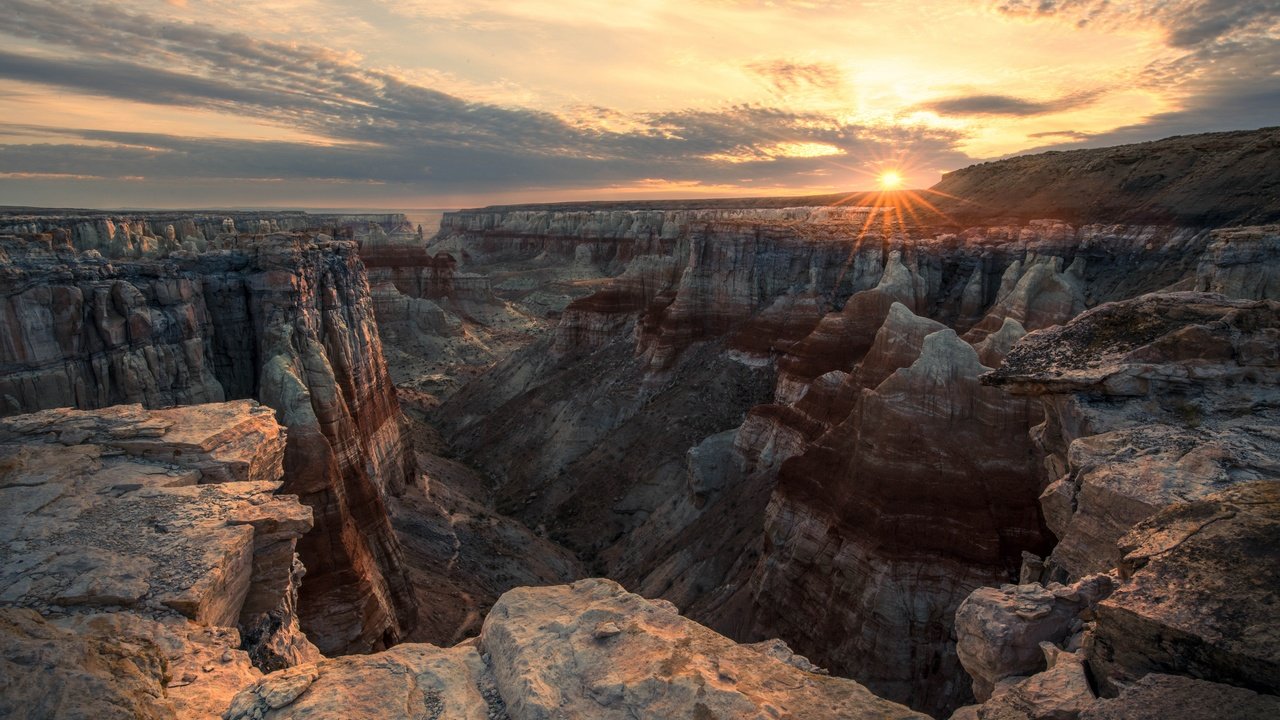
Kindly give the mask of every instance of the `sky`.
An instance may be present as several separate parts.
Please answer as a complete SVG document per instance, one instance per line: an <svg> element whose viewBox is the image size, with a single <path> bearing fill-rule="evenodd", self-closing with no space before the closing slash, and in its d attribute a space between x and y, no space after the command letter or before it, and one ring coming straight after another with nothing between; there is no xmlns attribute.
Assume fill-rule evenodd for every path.
<svg viewBox="0 0 1280 720"><path fill-rule="evenodd" d="M0 204L78 207L463 207L505 202L803 194L874 189L884 173L896 170L909 187L928 187L944 173L979 161L1032 151L1109 145L1181 134L1280 125L1280 0L944 0L841 2L830 0L208 0L0 0Z"/></svg>

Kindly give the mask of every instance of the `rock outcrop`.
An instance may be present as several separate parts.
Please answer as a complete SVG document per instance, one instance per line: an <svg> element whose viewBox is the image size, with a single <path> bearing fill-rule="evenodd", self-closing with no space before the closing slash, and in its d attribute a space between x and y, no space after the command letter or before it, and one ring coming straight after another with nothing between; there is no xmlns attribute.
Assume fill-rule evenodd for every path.
<svg viewBox="0 0 1280 720"><path fill-rule="evenodd" d="M1273 695L1259 695L1247 689L1179 676L1149 674L1123 690L1117 698L1097 702L1081 713L1081 720L1161 720L1165 718L1176 717L1186 720L1249 720L1276 716L1280 711L1280 699Z"/></svg>
<svg viewBox="0 0 1280 720"><path fill-rule="evenodd" d="M776 209L487 209L446 215L437 245L474 273L511 267L513 263L590 265L595 292L567 304L554 334L501 361L434 411L452 446L496 480L501 509L572 549L629 586L679 602L692 616L743 640L781 634L805 653L889 696L938 713L967 698L969 684L952 652L951 616L974 588L1017 580L1023 551L1045 555L1052 543L1037 500L1045 482L1027 430L1041 418L1039 404L977 383L1026 332L1062 323L1096 303L1225 275L1204 258L1219 236L1206 230L1160 226L1072 225L1052 220L957 230L920 221L888 226L877 208L807 208ZM814 611L781 613L769 608L798 606ZM922 358L926 335L941 334Z"/></svg>
<svg viewBox="0 0 1280 720"><path fill-rule="evenodd" d="M853 676L887 697L910 698L918 706L936 712L960 692L953 683L959 674L949 622L961 600L975 587L1015 574L1023 552L1047 546L1038 511L1034 453L1024 432L1035 416L1025 401L979 385L978 377L989 370L979 363L976 351L949 329L937 330L917 340L914 360L892 360L894 339L904 339L887 324L876 341L883 349L845 382L874 381L898 362L907 362L871 388L852 389L853 407L845 417L782 465L764 518L765 554L747 584L756 602L749 621L754 636L777 632L835 671ZM819 608L812 598L834 595ZM800 615L787 610L798 606L812 609Z"/></svg>
<svg viewBox="0 0 1280 720"><path fill-rule="evenodd" d="M669 603L647 601L606 580L584 580L569 586L518 589L505 594L489 615L480 639L448 649L410 643L373 656L330 660L269 675L237 696L224 717L228 720L302 718L339 711L349 718L444 717L525 720L560 718L639 719L768 717L925 718L877 697L854 682L824 675L779 642L741 646L683 617Z"/></svg>
<svg viewBox="0 0 1280 720"><path fill-rule="evenodd" d="M1067 325L1026 336L987 381L1042 398L1047 420L1034 434L1043 454L1048 484L1041 500L1046 520L1059 541L1049 559L1051 577L1061 579L1110 570L1122 559L1116 542L1138 522L1173 503L1196 499L1237 481L1277 477L1274 405L1280 397L1280 360L1277 356L1277 304L1273 301L1230 300L1221 296L1186 293L1149 296L1094 308Z"/></svg>
<svg viewBox="0 0 1280 720"><path fill-rule="evenodd" d="M12 718L101 718L105 720L216 719L239 690L262 676L250 662L249 654L239 648L241 638L234 628L207 627L177 618L152 619L125 612L108 612L47 620L31 609L0 608L0 716Z"/></svg>
<svg viewBox="0 0 1280 720"><path fill-rule="evenodd" d="M1273 609L1280 583L1280 475L1265 480L1242 482L1203 498L1171 506L1139 524L1120 542L1126 552L1120 568L1124 583L1098 606L1088 659L1104 693L1110 693L1150 673L1173 673L1245 687L1272 695L1280 695L1280 633L1275 626Z"/></svg>
<svg viewBox="0 0 1280 720"><path fill-rule="evenodd" d="M1021 679L1044 670L1055 651L1046 647L1079 650L1082 642L1083 621L1078 618L1114 590L1115 582L1109 575L1093 575L1068 586L1052 583L1047 588L1036 583L980 588L968 596L956 612L957 655L974 682L974 694L979 701L986 701L1002 683L1007 687L1009 678Z"/></svg>
<svg viewBox="0 0 1280 720"><path fill-rule="evenodd" d="M1280 692L1278 644L1270 617L1280 579L1280 474L1276 408L1280 383L1280 303L1197 293L1155 294L1093 308L1066 325L1030 334L1014 346L1003 365L983 381L1042 399L1047 420L1033 432L1052 480L1041 497L1044 514L1059 541L1050 556L1024 565L1023 585L975 591L957 613L961 660L974 680L978 717L1000 717L1009 701L1001 689L1043 680L1057 665L1039 661L1032 646L1039 643L1048 659L1068 651L1084 662L1094 690L1107 699L1085 703L1062 717L1118 717L1121 712L1142 713L1139 700L1170 688L1154 707L1185 704L1190 714L1208 712L1215 702L1236 698L1224 715L1269 707L1270 702L1238 687L1274 696ZM1026 717L1046 716L1047 706L1028 706ZM1068 588L1052 580L1077 581Z"/></svg>
<svg viewBox="0 0 1280 720"><path fill-rule="evenodd" d="M928 196L940 210L963 222L976 224L1002 217L1032 218L1055 217L1074 222L1146 222L1206 226L1275 223L1280 216L1280 127L1256 130L1188 135L1117 147L1042 153L983 163L945 174Z"/></svg>
<svg viewBox="0 0 1280 720"><path fill-rule="evenodd" d="M58 244L58 232L30 238L5 240L0 249L6 253L0 295L8 332L0 344L0 391L4 414L67 406L89 409L129 402L158 407L255 397L271 408L289 429L285 458L286 492L297 494L315 512L315 530L302 539L299 550L310 571L300 606L304 626L325 651L365 651L394 643L415 613L383 499L403 487L413 471L401 437L401 416L383 357L367 281L354 244L312 234L249 236L218 234L213 244L222 249L199 252L176 250L154 259L106 258L94 250L79 253Z"/></svg>
<svg viewBox="0 0 1280 720"><path fill-rule="evenodd" d="M52 410L0 419L0 659L0 713L8 717L207 717L219 714L235 691L267 670L317 660L321 656L299 628L295 603L303 571L294 548L312 525L312 511L291 496L279 495L285 450L284 432L269 409L249 400L160 410L122 405L95 411Z"/></svg>

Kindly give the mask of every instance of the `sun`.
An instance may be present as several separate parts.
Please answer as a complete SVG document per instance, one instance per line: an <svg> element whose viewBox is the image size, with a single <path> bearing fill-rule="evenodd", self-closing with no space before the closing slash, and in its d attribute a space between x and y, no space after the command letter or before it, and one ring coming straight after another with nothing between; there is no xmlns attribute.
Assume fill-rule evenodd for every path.
<svg viewBox="0 0 1280 720"><path fill-rule="evenodd" d="M896 170L887 170L878 175L878 183L883 190L894 190L900 188L903 184L903 178L900 172Z"/></svg>

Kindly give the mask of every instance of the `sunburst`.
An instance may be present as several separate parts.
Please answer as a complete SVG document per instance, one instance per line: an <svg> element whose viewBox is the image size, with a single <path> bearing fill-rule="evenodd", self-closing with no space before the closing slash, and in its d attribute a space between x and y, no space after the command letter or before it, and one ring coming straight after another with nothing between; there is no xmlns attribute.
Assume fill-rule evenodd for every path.
<svg viewBox="0 0 1280 720"><path fill-rule="evenodd" d="M902 175L898 170L891 169L881 172L877 179L878 183L882 190L890 191L898 189L902 187L904 180Z"/></svg>

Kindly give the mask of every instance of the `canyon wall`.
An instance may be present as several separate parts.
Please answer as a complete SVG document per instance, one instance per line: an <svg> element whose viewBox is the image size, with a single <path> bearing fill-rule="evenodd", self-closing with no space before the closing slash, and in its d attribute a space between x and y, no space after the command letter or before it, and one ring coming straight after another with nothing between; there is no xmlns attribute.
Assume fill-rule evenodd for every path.
<svg viewBox="0 0 1280 720"><path fill-rule="evenodd" d="M964 228L899 220L891 210L871 207L662 209L619 209L497 208L447 214L433 246L448 250L469 272L538 259L589 269L595 279L565 306L554 333L504 360L451 398L434 414L455 448L496 480L501 508L586 558L592 567L649 596L671 599L695 617L744 641L779 635L820 663L919 709L943 714L970 698L969 679L956 656L953 616L974 589L1018 579L1024 553L1048 554L1056 537L1041 508L1043 458L1028 431L1043 419L1042 404L980 383L1024 333L1066 322L1086 308L1163 289L1212 289L1233 294L1271 287L1277 228L1234 229L1041 221Z"/></svg>
<svg viewBox="0 0 1280 720"><path fill-rule="evenodd" d="M229 718L457 715L476 718L797 716L998 718L1251 717L1275 715L1280 669L1270 611L1276 600L1280 227L1273 208L1274 129L1077 153L1053 153L961 170L938 187L963 195L948 215L919 215L910 194L831 197L797 208L777 200L490 208L448 214L430 244L398 218L332 220L333 235L290 231L293 216L245 218L254 228L116 219L23 219L1 243L0 489L10 501L0 557L1 694L38 704L44 675L69 709L97 688L128 716L167 717L193 707ZM322 660L311 643L328 652L382 652Z"/></svg>
<svg viewBox="0 0 1280 720"><path fill-rule="evenodd" d="M177 250L202 251L216 246L220 235L262 235L270 233L321 229L353 239L361 239L370 235L385 235L382 226L396 228L408 222L402 214L312 214L299 211L177 211L117 212L68 210L64 211L6 208L0 211L0 235L34 235L63 231L72 246L79 251L95 250L109 257L141 257L167 253Z"/></svg>
<svg viewBox="0 0 1280 720"><path fill-rule="evenodd" d="M276 411L278 419L290 429L285 456L285 491L296 494L315 512L315 529L301 540L299 550L309 572L301 597L302 624L324 651L366 651L394 644L414 616L413 603L385 507L385 496L399 492L412 475L411 455L405 450L399 409L383 357L367 281L354 244L312 234L217 235L203 251L157 248L149 258L108 257L100 250L76 251L71 231L61 228L50 233L4 240L4 276L0 281L7 332L0 347L0 396L4 415L56 407L98 408L126 402L158 407L255 397Z"/></svg>

